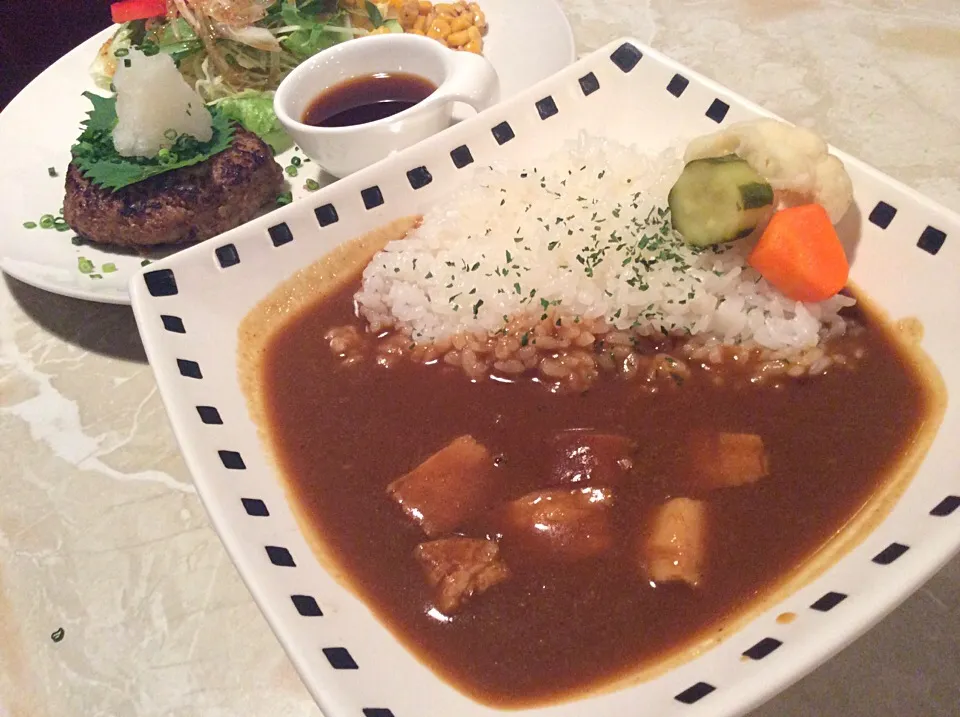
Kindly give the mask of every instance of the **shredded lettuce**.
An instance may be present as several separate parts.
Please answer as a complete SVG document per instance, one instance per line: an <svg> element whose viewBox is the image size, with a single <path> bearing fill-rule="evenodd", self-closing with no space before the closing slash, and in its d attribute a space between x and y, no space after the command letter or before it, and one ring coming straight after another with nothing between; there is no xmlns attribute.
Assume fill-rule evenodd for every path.
<svg viewBox="0 0 960 717"><path fill-rule="evenodd" d="M218 100L214 104L225 117L236 121L249 131L254 133L271 146L276 155L292 146L293 142L283 129L273 110L273 93L253 90L245 90L237 94Z"/></svg>

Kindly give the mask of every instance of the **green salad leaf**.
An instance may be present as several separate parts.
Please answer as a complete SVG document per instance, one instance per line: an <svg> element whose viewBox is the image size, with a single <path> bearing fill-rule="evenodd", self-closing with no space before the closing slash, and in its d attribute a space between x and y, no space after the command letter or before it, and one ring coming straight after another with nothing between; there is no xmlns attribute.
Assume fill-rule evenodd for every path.
<svg viewBox="0 0 960 717"><path fill-rule="evenodd" d="M308 58L319 52L345 40L349 37L342 32L342 28L332 29L342 18L342 12L330 18L325 22L318 21L318 16L310 12L310 8L289 3L285 3L280 12L283 20L287 26L298 27L295 31L284 37L280 40L280 45L301 60Z"/></svg>
<svg viewBox="0 0 960 717"><path fill-rule="evenodd" d="M365 8L369 18L374 28L378 28L383 24L384 20L378 7L374 3L369 0L366 0L365 4Z"/></svg>
<svg viewBox="0 0 960 717"><path fill-rule="evenodd" d="M203 43L186 20L179 16L172 22L167 23L157 37L159 51L168 54L177 62L190 55L203 49Z"/></svg>
<svg viewBox="0 0 960 717"><path fill-rule="evenodd" d="M273 93L248 89L215 102L214 106L225 116L241 124L245 129L256 134L272 148L276 155L293 146L293 140L284 130L273 110Z"/></svg>
<svg viewBox="0 0 960 717"><path fill-rule="evenodd" d="M83 125L83 131L71 150L73 162L87 179L100 186L115 191L147 179L173 170L198 164L229 148L233 138L234 128L229 118L215 108L211 108L213 135L209 141L201 142L192 136L181 134L172 141L171 146L154 158L124 157L118 154L113 143L112 131L117 121L115 97L103 97L84 91L83 95L92 103L93 108Z"/></svg>

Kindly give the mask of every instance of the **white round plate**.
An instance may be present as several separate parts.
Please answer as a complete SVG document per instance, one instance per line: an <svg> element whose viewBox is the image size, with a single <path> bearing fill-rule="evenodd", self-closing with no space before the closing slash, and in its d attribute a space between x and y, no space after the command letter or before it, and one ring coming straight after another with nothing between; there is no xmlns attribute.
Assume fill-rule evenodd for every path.
<svg viewBox="0 0 960 717"><path fill-rule="evenodd" d="M0 207L0 269L19 280L57 294L106 303L129 304L128 281L146 259L156 259L177 250L171 249L140 254L72 243L73 232L24 227L24 222L38 222L43 214L56 215L62 206L65 172L70 159L70 149L79 134L79 126L90 107L82 92L96 89L87 71L98 49L114 30L110 27L63 56L18 95L0 115L0 133L7 141L5 161L0 166L0 196L5 197ZM572 30L556 0L481 0L489 25L484 54L496 68L501 78L501 100L507 99L575 61L575 50ZM310 193L303 186L308 177L326 185L330 178L320 177L316 168L309 165L288 182L295 199ZM96 268L89 274L80 273L78 266L81 257L91 260ZM285 167L296 150L279 155L276 160ZM101 267L112 263L117 269L106 274ZM459 108L454 115L461 120L466 114ZM52 166L58 175L52 178L47 170Z"/></svg>

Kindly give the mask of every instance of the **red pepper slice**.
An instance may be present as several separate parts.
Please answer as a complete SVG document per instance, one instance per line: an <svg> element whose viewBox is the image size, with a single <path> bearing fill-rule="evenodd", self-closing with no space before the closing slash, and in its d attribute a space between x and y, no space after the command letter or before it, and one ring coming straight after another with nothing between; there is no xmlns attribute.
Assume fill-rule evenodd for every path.
<svg viewBox="0 0 960 717"><path fill-rule="evenodd" d="M111 14L113 22L120 24L132 21L167 15L167 0L122 0L111 5Z"/></svg>

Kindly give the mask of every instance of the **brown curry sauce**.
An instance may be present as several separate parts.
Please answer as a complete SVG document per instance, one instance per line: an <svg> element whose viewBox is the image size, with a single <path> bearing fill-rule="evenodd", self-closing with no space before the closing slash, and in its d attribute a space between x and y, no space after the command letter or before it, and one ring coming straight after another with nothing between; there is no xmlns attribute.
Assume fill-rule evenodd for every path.
<svg viewBox="0 0 960 717"><path fill-rule="evenodd" d="M518 707L561 699L604 686L670 656L722 628L776 588L835 535L889 481L916 438L935 401L925 378L882 322L860 307L848 312L869 328L854 339L865 355L855 371L835 371L774 386L715 386L691 380L668 395L646 393L608 377L583 394L556 395L529 381L472 383L455 367L404 362L385 370L371 362L343 367L322 339L328 328L357 321L352 310L356 278L322 300L295 313L264 344L259 371L265 434L287 482L288 493L338 572L404 644L442 676L479 702L502 707ZM512 578L473 599L447 623L430 617L431 592L412 556L424 535L385 494L386 486L461 434L471 434L498 456L513 498L545 486L545 446L557 430L584 427L630 436L640 445L634 478L617 491L616 523L619 534L630 535L654 507L677 495L704 498L711 508L709 552L701 587L665 583L653 588L637 570L627 537L609 556L576 564L548 565L515 553ZM761 434L769 455L771 474L755 484L698 493L694 486L678 484L669 467L685 431L698 428ZM464 532L481 537L494 529L481 518Z"/></svg>

